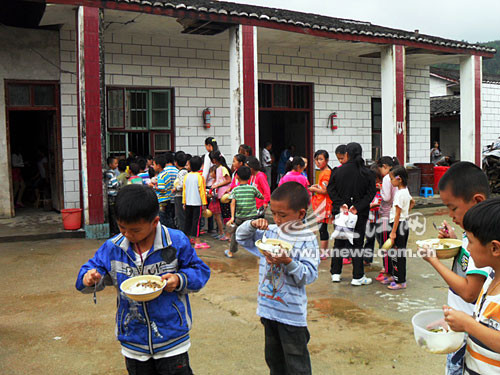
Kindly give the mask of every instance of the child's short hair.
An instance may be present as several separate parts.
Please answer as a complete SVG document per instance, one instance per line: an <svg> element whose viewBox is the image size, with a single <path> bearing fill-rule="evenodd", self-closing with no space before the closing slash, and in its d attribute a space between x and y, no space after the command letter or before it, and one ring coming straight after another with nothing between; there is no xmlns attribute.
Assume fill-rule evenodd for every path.
<svg viewBox="0 0 500 375"><path fill-rule="evenodd" d="M315 160L318 156L323 155L323 156L327 161L329 158L329 153L325 150L319 149L321 150L317 150L314 155L314 158Z"/></svg>
<svg viewBox="0 0 500 375"><path fill-rule="evenodd" d="M166 152L165 155L166 164L173 164L175 160L175 156L173 152Z"/></svg>
<svg viewBox="0 0 500 375"><path fill-rule="evenodd" d="M141 169L140 168L138 164L136 163L131 163L130 166L130 171L135 175L139 174Z"/></svg>
<svg viewBox="0 0 500 375"><path fill-rule="evenodd" d="M160 155L155 156L154 161L154 162L162 168L165 168L166 164L166 160L164 155L162 154Z"/></svg>
<svg viewBox="0 0 500 375"><path fill-rule="evenodd" d="M337 155L338 154L342 155L346 154L347 150L347 146L344 144L337 146L335 150L335 154Z"/></svg>
<svg viewBox="0 0 500 375"><path fill-rule="evenodd" d="M251 176L251 172L250 168L246 166L243 166L239 168L236 173L239 178L243 181L247 181L249 180Z"/></svg>
<svg viewBox="0 0 500 375"><path fill-rule="evenodd" d="M257 171L260 171L261 169L261 164L259 160L255 157L254 156L250 156L246 159L245 163L248 167Z"/></svg>
<svg viewBox="0 0 500 375"><path fill-rule="evenodd" d="M192 172L196 172L200 170L203 163L202 159L198 156L193 156L190 160L190 167Z"/></svg>
<svg viewBox="0 0 500 375"><path fill-rule="evenodd" d="M109 166L113 161L113 160L117 159L117 158L113 156L109 156L107 159L107 165Z"/></svg>
<svg viewBox="0 0 500 375"><path fill-rule="evenodd" d="M126 170L127 165L127 161L124 159L122 159L118 161L118 170L121 172L125 172Z"/></svg>
<svg viewBox="0 0 500 375"><path fill-rule="evenodd" d="M391 174L396 178L399 177L404 186L407 186L408 182L408 173L405 167L404 167L400 165L396 165L391 168L390 173Z"/></svg>
<svg viewBox="0 0 500 375"><path fill-rule="evenodd" d="M382 156L377 162L377 164L380 168L381 167L384 165L391 167L398 165L400 165L399 159L396 157L386 156Z"/></svg>
<svg viewBox="0 0 500 375"><path fill-rule="evenodd" d="M273 192L271 196L271 200L280 201L287 201L290 209L296 212L302 209L307 210L310 201L310 197L308 191L299 183L294 181L290 181L282 184Z"/></svg>
<svg viewBox="0 0 500 375"><path fill-rule="evenodd" d="M382 181L383 177L380 171L380 169L377 163L372 163L369 168L374 174L376 179Z"/></svg>
<svg viewBox="0 0 500 375"><path fill-rule="evenodd" d="M264 142L264 148L268 147L268 146L272 145L272 142L269 140L268 140Z"/></svg>
<svg viewBox="0 0 500 375"><path fill-rule="evenodd" d="M178 166L181 167L185 167L186 164L188 159L187 160L187 155L182 151L178 151L175 156L175 160Z"/></svg>
<svg viewBox="0 0 500 375"><path fill-rule="evenodd" d="M494 240L500 241L500 197L486 200L475 205L468 210L464 216L463 223L464 229L474 235L479 240L482 245L485 245Z"/></svg>
<svg viewBox="0 0 500 375"><path fill-rule="evenodd" d="M489 197L490 191L488 180L486 175L479 167L472 163L466 161L454 163L441 178L438 186L441 191L450 188L452 193L455 197L463 199L465 202L469 202L475 194L483 194L487 198Z"/></svg>
<svg viewBox="0 0 500 375"><path fill-rule="evenodd" d="M140 169L140 171L144 171L146 168L147 160L145 158L141 157L139 157L136 162L138 165Z"/></svg>
<svg viewBox="0 0 500 375"><path fill-rule="evenodd" d="M127 185L120 189L117 195L115 205L115 215L117 220L126 223L135 223L141 221L151 222L159 215L159 203L155 192L150 187L143 185L134 184L130 185Z"/></svg>

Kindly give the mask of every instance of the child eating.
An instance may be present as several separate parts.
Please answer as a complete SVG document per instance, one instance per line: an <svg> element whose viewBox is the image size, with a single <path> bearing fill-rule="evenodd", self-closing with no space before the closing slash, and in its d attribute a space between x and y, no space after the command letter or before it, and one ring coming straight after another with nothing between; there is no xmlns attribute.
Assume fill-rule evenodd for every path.
<svg viewBox="0 0 500 375"><path fill-rule="evenodd" d="M432 265L449 286L447 305L456 310L463 311L469 315L473 315L474 305L484 282L490 273L490 268L480 268L475 264L475 260L471 258L468 249L468 239L464 232L462 239L462 247L459 253L453 260L452 268L450 269L433 256L423 258ZM489 185L486 175L479 167L469 162L457 162L443 176L439 183L440 197L449 210L449 215L456 224L463 228L464 215L473 207L489 197ZM464 350L460 350L455 353L448 354L447 363L447 375L453 375L462 374ZM457 238L453 228L444 221L444 228L440 231L439 238Z"/></svg>
<svg viewBox="0 0 500 375"><path fill-rule="evenodd" d="M487 374L500 374L500 285L499 277L500 273L500 198L494 198L480 203L469 209L464 217L463 225L469 241L468 249L476 267L491 267L495 273L491 272L482 287L474 309L473 317L465 312L453 309L448 306L443 307L446 322L453 331L468 333L465 353L464 370L464 375Z"/></svg>
<svg viewBox="0 0 500 375"><path fill-rule="evenodd" d="M197 256L188 239L181 231L166 228L159 223L159 204L155 193L151 188L141 185L128 185L121 189L116 198L116 219L121 233L105 242L97 251L93 258L82 266L77 277L76 288L84 294L102 290L107 285L114 285L118 293L116 329L129 374L146 374L157 373L154 369L175 368L178 374L192 374L189 364L188 351L190 346L189 331L191 327L191 310L187 293L201 289L210 278L210 270ZM137 302L130 299L120 292L120 286L125 280L143 274L161 276L167 283L159 297L148 302Z"/></svg>
<svg viewBox="0 0 500 375"><path fill-rule="evenodd" d="M308 191L298 182L287 182L278 187L271 195L270 207L276 224L271 226L266 219L259 219L246 222L239 227L236 233L237 241L250 252L260 258L257 314L261 317L265 332L265 358L271 374L311 374L311 365L307 344L309 340L309 333L307 327L307 299L305 286L315 281L318 276L319 252L316 236L302 224L310 199ZM255 241L263 239L265 233L265 238L280 238L294 245L290 253L279 256L273 256L269 253L261 254L255 245Z"/></svg>

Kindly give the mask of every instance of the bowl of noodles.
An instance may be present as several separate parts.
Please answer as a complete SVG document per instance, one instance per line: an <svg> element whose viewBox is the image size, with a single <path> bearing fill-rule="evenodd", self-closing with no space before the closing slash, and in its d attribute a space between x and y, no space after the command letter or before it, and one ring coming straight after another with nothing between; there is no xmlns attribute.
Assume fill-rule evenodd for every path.
<svg viewBox="0 0 500 375"><path fill-rule="evenodd" d="M441 239L430 239L426 240L416 241L417 247L421 248L435 251L437 258L442 259L446 259L455 257L459 252L462 245L462 241L457 239L443 238Z"/></svg>
<svg viewBox="0 0 500 375"><path fill-rule="evenodd" d="M264 243L262 240L257 240L255 244L259 251L263 254L267 252L268 253L275 257L278 257L284 254L289 257L291 251L293 247L290 243L279 239L266 239Z"/></svg>
<svg viewBox="0 0 500 375"><path fill-rule="evenodd" d="M122 282L120 286L120 290L129 298L135 301L142 302L150 301L158 297L162 292L168 281L162 279L160 276L152 275L142 275L140 276L133 277Z"/></svg>

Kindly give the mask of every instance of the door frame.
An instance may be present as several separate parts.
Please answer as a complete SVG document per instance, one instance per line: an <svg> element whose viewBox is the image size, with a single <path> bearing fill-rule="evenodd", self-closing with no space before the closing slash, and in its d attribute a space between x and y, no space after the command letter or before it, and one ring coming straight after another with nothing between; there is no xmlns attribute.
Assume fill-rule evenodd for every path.
<svg viewBox="0 0 500 375"><path fill-rule="evenodd" d="M54 154L56 158L55 166L56 170L55 173L57 180L55 185L58 187L59 207L64 208L64 182L63 175L61 126L60 103L60 82L52 80L26 80L4 79L6 122L7 146L7 155L9 175L9 182L10 198L12 202L13 190L13 184L11 171L12 167L11 162L11 150L10 127L10 113L17 111L55 111L54 120L55 132L58 146ZM35 106L32 104L29 106L18 106L10 105L9 100L9 84L36 85L50 85L54 87L54 106ZM30 103L34 102L33 93L31 90L31 94ZM11 215L14 216L15 212L12 205L11 211Z"/></svg>
<svg viewBox="0 0 500 375"><path fill-rule="evenodd" d="M306 144L306 155L303 155L308 159L307 174L311 184L315 184L314 161L314 120L313 116L314 112L314 101L313 97L314 93L314 83L306 82L285 81L273 80L258 80L258 84L262 83L265 84L278 84L303 86L307 86L309 90L309 108L305 109L300 108L282 107L262 107L259 102L259 114L261 111L278 112L305 112L309 114L308 119L309 123L306 128L305 136ZM274 86L273 87L271 93L272 100L274 103ZM291 90L291 102L293 99L293 90ZM259 153L259 150L255 151Z"/></svg>

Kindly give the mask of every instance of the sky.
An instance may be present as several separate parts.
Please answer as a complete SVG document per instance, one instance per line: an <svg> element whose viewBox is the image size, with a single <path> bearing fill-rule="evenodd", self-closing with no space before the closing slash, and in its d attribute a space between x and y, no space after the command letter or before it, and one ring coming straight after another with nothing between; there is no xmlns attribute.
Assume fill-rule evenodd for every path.
<svg viewBox="0 0 500 375"><path fill-rule="evenodd" d="M456 40L463 40L473 43L500 40L500 0L477 0L471 1L457 0L342 0L226 0L226 1L277 8L287 9L341 18L347 18L362 21L367 21L378 25L411 31L418 29L421 33Z"/></svg>

